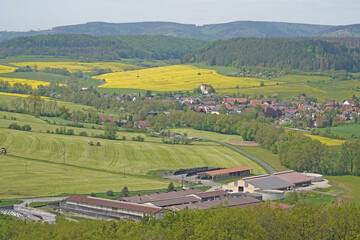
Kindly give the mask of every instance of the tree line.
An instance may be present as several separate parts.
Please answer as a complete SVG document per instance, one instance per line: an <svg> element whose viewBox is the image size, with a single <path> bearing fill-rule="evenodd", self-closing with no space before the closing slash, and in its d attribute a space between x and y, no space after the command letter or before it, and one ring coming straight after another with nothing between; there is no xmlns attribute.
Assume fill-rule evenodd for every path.
<svg viewBox="0 0 360 240"><path fill-rule="evenodd" d="M343 39L329 38L235 38L228 40L216 40L210 43L206 46L192 53L185 55L182 59L183 62L206 62L211 65L232 66L240 68L244 66L249 66L263 68L294 69L305 71L345 70L351 72L355 72L360 70L360 40L355 38L356 41L347 41Z"/></svg>
<svg viewBox="0 0 360 240"><path fill-rule="evenodd" d="M7 239L300 239L358 239L360 232L360 207L354 204L331 204L327 206L304 203L296 204L290 211L279 208L272 209L268 203L256 207L232 208L224 206L206 210L185 210L173 213L167 213L160 221L148 216L137 222L121 220L117 221L104 221L98 220L71 222L60 216L54 224L21 221L9 216L0 215L0 239Z"/></svg>
<svg viewBox="0 0 360 240"><path fill-rule="evenodd" d="M179 59L185 54L193 51L201 47L207 43L206 41L183 38L160 36L106 36L98 37L82 34L57 34L53 35L45 35L22 37L2 42L0 42L0 58L21 55L35 55L64 56L77 59L118 60L122 58L157 59L163 60L170 59Z"/></svg>

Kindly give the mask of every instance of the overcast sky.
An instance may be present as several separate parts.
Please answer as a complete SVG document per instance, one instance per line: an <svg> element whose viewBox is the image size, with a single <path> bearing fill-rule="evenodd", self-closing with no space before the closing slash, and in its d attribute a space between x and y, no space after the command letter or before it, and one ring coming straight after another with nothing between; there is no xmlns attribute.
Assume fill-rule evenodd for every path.
<svg viewBox="0 0 360 240"><path fill-rule="evenodd" d="M0 30L17 31L48 29L57 26L69 25L97 21L112 22L116 23L127 22L156 21L168 21L184 23L190 23L198 25L244 20L261 21L273 21L303 23L334 25L343 25L360 23L360 0L2 0L0 12Z"/></svg>

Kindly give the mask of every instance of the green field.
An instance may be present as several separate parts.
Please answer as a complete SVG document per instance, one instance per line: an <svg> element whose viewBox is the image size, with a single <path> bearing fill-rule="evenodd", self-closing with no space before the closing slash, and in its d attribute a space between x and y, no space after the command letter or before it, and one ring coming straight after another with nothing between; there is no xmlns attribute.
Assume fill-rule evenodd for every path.
<svg viewBox="0 0 360 240"><path fill-rule="evenodd" d="M126 136L128 141L111 140L101 139L101 147L89 146L88 141L97 139L90 137L70 136L44 133L50 129L54 129L61 126L47 124L43 120L29 115L1 112L0 118L6 115L7 119L0 119L0 147L6 147L9 153L5 155L0 155L0 182L5 182L0 191L0 199L13 198L56 195L64 193L72 194L79 193L104 192L108 190L119 191L126 185L130 190L159 189L168 187L169 180L165 180L148 173L157 170L175 170L181 168L186 168L204 166L225 167L246 166L252 167L255 174L266 173L262 167L238 153L221 145L210 142L195 142L189 145L178 145L162 144L160 138L146 137L144 143L129 141L133 136L141 135L139 133L119 132L118 136ZM26 132L7 129L8 123L15 122L21 125L30 124L33 128L32 132ZM73 128L76 134L81 131L98 134L103 133L101 129ZM214 138L220 134L212 133ZM12 117L17 119L8 119Z"/></svg>
<svg viewBox="0 0 360 240"><path fill-rule="evenodd" d="M244 151L253 156L259 159L268 164L277 171L279 172L289 170L289 169L281 165L277 155L273 153L268 150L261 147L252 147L234 146L237 148Z"/></svg>
<svg viewBox="0 0 360 240"><path fill-rule="evenodd" d="M335 185L334 186L342 189L344 193L340 196L345 198L343 199L346 200L350 200L356 203L360 204L360 176L352 176L346 175L348 176L326 176L325 178L329 180L331 185Z"/></svg>
<svg viewBox="0 0 360 240"><path fill-rule="evenodd" d="M205 139L223 142L229 143L230 142L242 142L243 140L241 136L239 135L231 135L218 133L206 131L197 130L188 128L177 128L175 129L171 129L171 132L174 133L178 133L182 134L187 133L188 136L191 137L197 137Z"/></svg>
<svg viewBox="0 0 360 240"><path fill-rule="evenodd" d="M341 126L333 127L330 128L332 133L334 133L338 134L342 136L349 137L353 135L354 133L359 139L360 137L360 124L352 124L350 125L345 125ZM325 128L323 128L319 130L322 132L325 132Z"/></svg>
<svg viewBox="0 0 360 240"><path fill-rule="evenodd" d="M83 110L88 110L90 109L96 111L96 109L92 107L68 102L63 102L55 100L56 101L57 101L58 106L63 106L67 108L72 111ZM1 92L0 95L0 103L6 104L10 104L10 103L13 99L20 98L17 96L13 96L1 95Z"/></svg>

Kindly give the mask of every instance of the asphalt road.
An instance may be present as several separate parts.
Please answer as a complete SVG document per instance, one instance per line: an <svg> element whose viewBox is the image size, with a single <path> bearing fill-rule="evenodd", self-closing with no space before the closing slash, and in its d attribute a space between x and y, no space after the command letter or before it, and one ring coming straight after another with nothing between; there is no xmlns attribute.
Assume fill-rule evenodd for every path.
<svg viewBox="0 0 360 240"><path fill-rule="evenodd" d="M242 154L255 161L261 165L265 168L271 173L275 173L276 171L270 166L261 160L241 150L229 144L223 142L208 140L207 141L217 142L215 143L221 144L230 148Z"/></svg>

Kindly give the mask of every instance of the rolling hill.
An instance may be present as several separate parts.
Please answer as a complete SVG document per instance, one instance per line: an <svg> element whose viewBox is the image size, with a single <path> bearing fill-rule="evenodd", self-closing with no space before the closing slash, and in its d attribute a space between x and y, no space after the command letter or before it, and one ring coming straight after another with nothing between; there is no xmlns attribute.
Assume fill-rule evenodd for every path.
<svg viewBox="0 0 360 240"><path fill-rule="evenodd" d="M172 22L145 22L123 23L91 22L83 24L60 26L47 30L22 32L8 31L4 31L0 32L0 41L8 40L22 36L28 36L48 34L86 34L94 36L125 35L159 35L199 39L207 40L224 39L228 39L238 37L313 37L326 36L349 37L360 37L360 25L333 26L325 25L275 22L250 21L236 21L234 22L197 26L193 24L184 24Z"/></svg>

